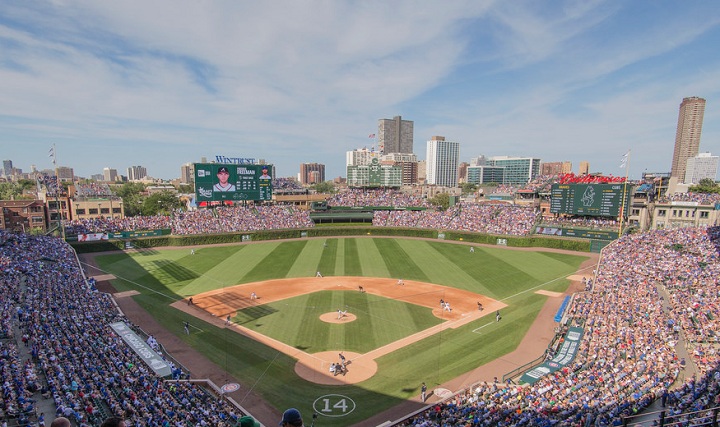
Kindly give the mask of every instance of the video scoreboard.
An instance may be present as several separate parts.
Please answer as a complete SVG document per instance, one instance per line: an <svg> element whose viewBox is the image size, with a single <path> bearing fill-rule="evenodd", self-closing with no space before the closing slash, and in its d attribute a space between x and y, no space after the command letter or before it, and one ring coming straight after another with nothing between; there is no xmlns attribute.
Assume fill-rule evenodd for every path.
<svg viewBox="0 0 720 427"><path fill-rule="evenodd" d="M550 213L577 215L610 217L617 218L623 204L622 199L625 192L625 216L627 216L632 186L621 183L614 184L553 184L551 190Z"/></svg>
<svg viewBox="0 0 720 427"><path fill-rule="evenodd" d="M212 201L268 201L272 199L272 178L270 174L272 169L271 165L237 164L195 163L194 170L196 197L197 202Z"/></svg>

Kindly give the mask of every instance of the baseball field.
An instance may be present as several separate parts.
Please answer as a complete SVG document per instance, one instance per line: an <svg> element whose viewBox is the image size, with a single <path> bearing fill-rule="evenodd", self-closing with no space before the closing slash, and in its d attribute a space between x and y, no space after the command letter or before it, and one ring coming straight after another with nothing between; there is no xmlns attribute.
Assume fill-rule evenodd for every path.
<svg viewBox="0 0 720 427"><path fill-rule="evenodd" d="M427 383L431 401L444 391L443 385L458 377L472 383L472 370L515 350L549 297L557 297L568 288L570 275L576 274L589 255L475 246L473 253L468 245L440 241L367 237L291 240L190 248L152 249L99 256L96 261L103 272L114 275L113 286L118 292L133 291L132 298L165 328L210 359L242 386L232 396L253 413L244 396L257 394L278 411L295 406L307 415L317 413L316 426L359 426L362 421L409 400L419 401L421 382ZM330 365L340 362L340 352L346 360L344 373L330 373Z"/></svg>

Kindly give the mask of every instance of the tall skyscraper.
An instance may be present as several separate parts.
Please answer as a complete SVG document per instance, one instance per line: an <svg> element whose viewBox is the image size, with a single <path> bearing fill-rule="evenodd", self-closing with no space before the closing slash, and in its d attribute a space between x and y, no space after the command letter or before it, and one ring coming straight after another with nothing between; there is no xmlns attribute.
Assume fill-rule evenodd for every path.
<svg viewBox="0 0 720 427"><path fill-rule="evenodd" d="M428 184L449 187L457 187L458 183L459 147L459 142L448 141L442 136L433 136L431 140L427 141L426 172L426 183Z"/></svg>
<svg viewBox="0 0 720 427"><path fill-rule="evenodd" d="M698 155L706 100L698 97L689 97L684 99L680 105L677 129L671 168L671 177L677 177L679 182L684 182L687 164L687 160Z"/></svg>
<svg viewBox="0 0 720 427"><path fill-rule="evenodd" d="M147 175L147 171L145 167L141 166L132 166L127 168L128 180L131 181L136 181L144 179Z"/></svg>
<svg viewBox="0 0 720 427"><path fill-rule="evenodd" d="M379 150L382 154L397 153L413 153L413 133L414 121L402 120L401 116L396 116L392 119L380 119L378 125L378 146Z"/></svg>
<svg viewBox="0 0 720 427"><path fill-rule="evenodd" d="M300 176L299 176L301 184L306 185L316 184L325 181L325 165L317 163L302 163L300 166Z"/></svg>
<svg viewBox="0 0 720 427"><path fill-rule="evenodd" d="M107 167L103 169L103 177L104 181L111 182L113 182L117 180L117 170L115 169Z"/></svg>
<svg viewBox="0 0 720 427"><path fill-rule="evenodd" d="M5 177L9 177L12 175L13 165L12 160L3 160L3 174Z"/></svg>
<svg viewBox="0 0 720 427"><path fill-rule="evenodd" d="M183 184L188 184L194 181L194 163L187 163L181 166L180 181Z"/></svg>

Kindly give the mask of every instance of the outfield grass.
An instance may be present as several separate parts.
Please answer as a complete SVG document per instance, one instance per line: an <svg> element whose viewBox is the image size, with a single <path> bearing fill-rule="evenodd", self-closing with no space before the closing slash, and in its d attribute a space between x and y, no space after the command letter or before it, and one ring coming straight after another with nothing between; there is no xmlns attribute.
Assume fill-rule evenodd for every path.
<svg viewBox="0 0 720 427"><path fill-rule="evenodd" d="M365 353L441 323L442 320L433 315L431 309L375 295L353 291L320 291L241 310L231 321L309 353L337 350ZM329 324L320 320L319 315L335 311L338 307L345 308L357 316L357 320L349 323Z"/></svg>
<svg viewBox="0 0 720 427"><path fill-rule="evenodd" d="M422 380L432 388L514 350L548 298L534 293L538 289L563 292L569 283L563 278L575 272L586 256L541 252L514 251L502 248L478 247L470 254L468 246L428 240L375 238L329 238L196 248L196 255L190 255L189 249L155 250L129 254L115 254L97 257L101 268L123 279L112 282L118 290L136 290L141 293L134 299L156 317L159 322L258 393L280 411L293 406L308 414L318 409L315 400L329 394L342 395L355 402L356 408L343 418L321 417L322 426L349 426L418 394ZM314 276L317 270L328 276L375 276L430 282L480 293L508 304L500 324L489 316L456 329L446 330L378 359L379 373L372 378L357 385L324 386L304 381L294 373L294 359L224 328L215 328L168 306L176 300L211 290L233 285L271 279ZM302 322L288 330L284 339L311 353L336 348L339 334L328 325L327 333L319 333ZM407 333L390 327L396 322L383 322L380 327L371 326L355 332L347 327L342 338L346 346L356 346L362 353L368 330L381 343ZM358 297L360 293L327 291L299 297L298 305L307 304L337 306L339 299ZM276 320L265 316L260 326L252 324L255 313L242 313L234 320L259 330L284 329ZM392 307L389 313L408 311L414 327L424 328L434 320L425 318L420 309ZM281 313L294 301L284 300L266 311ZM186 320L195 326L191 335L184 335L181 323ZM472 332L483 325L482 334ZM378 343L368 343L372 349Z"/></svg>

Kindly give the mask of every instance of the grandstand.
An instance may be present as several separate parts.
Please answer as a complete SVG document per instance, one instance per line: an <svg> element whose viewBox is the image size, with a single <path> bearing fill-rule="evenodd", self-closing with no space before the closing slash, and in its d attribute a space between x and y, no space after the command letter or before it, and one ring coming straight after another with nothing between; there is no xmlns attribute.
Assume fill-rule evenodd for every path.
<svg viewBox="0 0 720 427"><path fill-rule="evenodd" d="M455 425L617 425L634 422L633 417L655 406L664 411L651 416L665 425L712 425L717 419L720 390L718 342L720 311L720 228L713 226L658 230L624 236L603 249L601 259L587 289L573 296L564 313L557 343L564 342L562 332L571 327L584 330L574 361L534 382L521 384L517 375L507 382L481 382L456 391L388 424L428 426ZM144 332L128 322L108 295L100 293L89 284L70 246L58 239L0 232L0 308L0 382L5 383L1 416L13 425L37 421L37 409L33 401L44 395L77 424L98 425L100 419L110 414L121 415L138 425L230 425L247 410L217 396L214 389L181 380L189 374L169 359L165 361L173 369L169 379L158 376L105 325L124 321L141 337ZM81 233L166 228L179 235L313 227L309 213L286 206L236 207L178 214L171 217L143 217L73 223L71 231ZM446 229L487 234L526 236L539 221L537 211L526 207L464 203L443 212L432 209L375 210L371 215L374 226ZM348 206L388 202L384 193L371 200L355 196ZM600 221L581 225L589 227L614 226ZM700 198L698 203L715 203L715 199Z"/></svg>

